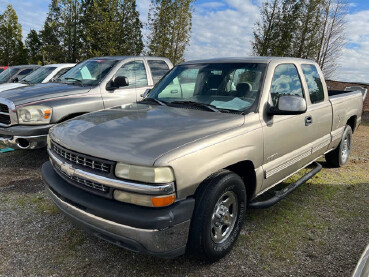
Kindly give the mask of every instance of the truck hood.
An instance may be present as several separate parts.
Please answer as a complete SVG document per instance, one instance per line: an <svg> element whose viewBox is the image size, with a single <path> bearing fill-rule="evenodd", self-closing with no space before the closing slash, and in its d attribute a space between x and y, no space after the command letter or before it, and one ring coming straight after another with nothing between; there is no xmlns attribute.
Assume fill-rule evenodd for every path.
<svg viewBox="0 0 369 277"><path fill-rule="evenodd" d="M4 84L0 84L0 92L1 92L11 89L23 87L28 85L21 83L6 83Z"/></svg>
<svg viewBox="0 0 369 277"><path fill-rule="evenodd" d="M172 107L140 104L136 103L84 115L60 124L50 130L51 138L66 148L95 157L132 164L152 166L158 157L174 149L211 135L241 126L244 122L244 116L239 114L233 114L219 113L190 109L176 108Z"/></svg>
<svg viewBox="0 0 369 277"><path fill-rule="evenodd" d="M44 84L39 84L31 85L0 92L0 97L5 98L13 102L16 106L25 104L33 102L36 102L48 99L55 98L72 95L86 93L90 90L90 87L83 87L74 85L58 83L48 83Z"/></svg>

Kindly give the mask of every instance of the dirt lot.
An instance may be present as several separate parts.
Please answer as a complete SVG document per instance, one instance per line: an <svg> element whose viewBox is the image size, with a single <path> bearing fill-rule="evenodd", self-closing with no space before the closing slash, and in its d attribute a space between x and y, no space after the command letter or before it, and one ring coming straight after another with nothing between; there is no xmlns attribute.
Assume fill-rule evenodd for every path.
<svg viewBox="0 0 369 277"><path fill-rule="evenodd" d="M362 251L369 242L369 122L365 122L354 135L354 143L350 160L344 168L338 169L324 167L320 173L290 196L273 207L263 211L251 210L247 213L246 224L234 249L227 257L214 264L206 264L183 257L173 260L165 260L133 253L109 244L86 233L75 227L56 209L47 196L43 188L39 168L47 158L45 150L29 151L17 151L0 154L0 276L23 276L27 275L52 276L151 276L155 275L176 276L321 276L350 276Z"/></svg>

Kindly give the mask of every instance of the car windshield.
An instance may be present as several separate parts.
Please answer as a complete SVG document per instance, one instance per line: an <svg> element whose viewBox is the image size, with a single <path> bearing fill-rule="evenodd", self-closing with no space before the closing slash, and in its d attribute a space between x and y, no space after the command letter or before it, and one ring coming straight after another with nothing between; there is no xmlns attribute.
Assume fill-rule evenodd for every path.
<svg viewBox="0 0 369 277"><path fill-rule="evenodd" d="M56 68L57 67L53 67L47 66L48 67L43 67L39 68L33 72L22 79L20 81L21 83L32 84L42 83L47 76L53 72Z"/></svg>
<svg viewBox="0 0 369 277"><path fill-rule="evenodd" d="M84 86L93 86L99 84L102 79L106 76L117 62L117 60L112 60L100 59L102 60L95 59L97 60L88 60L81 63L77 65L70 70L66 73L60 78L60 82L70 84L76 84Z"/></svg>
<svg viewBox="0 0 369 277"><path fill-rule="evenodd" d="M188 105L198 109L200 106L207 107L209 111L223 111L246 112L252 108L259 98L261 82L266 68L266 64L252 63L213 63L207 64L180 65L174 68L151 92L146 101L151 100L153 102L157 100L168 105Z"/></svg>
<svg viewBox="0 0 369 277"><path fill-rule="evenodd" d="M17 68L8 68L1 73L0 74L0 83L4 83L8 82L11 77L20 69Z"/></svg>

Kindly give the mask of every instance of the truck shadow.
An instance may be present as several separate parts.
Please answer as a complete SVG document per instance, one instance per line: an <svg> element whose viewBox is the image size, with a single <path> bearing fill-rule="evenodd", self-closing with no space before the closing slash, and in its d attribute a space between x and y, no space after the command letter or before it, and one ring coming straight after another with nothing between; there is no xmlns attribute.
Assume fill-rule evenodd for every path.
<svg viewBox="0 0 369 277"><path fill-rule="evenodd" d="M0 169L15 168L36 169L40 168L42 164L48 160L48 155L45 147L40 149L32 150L17 150L9 152L0 153Z"/></svg>

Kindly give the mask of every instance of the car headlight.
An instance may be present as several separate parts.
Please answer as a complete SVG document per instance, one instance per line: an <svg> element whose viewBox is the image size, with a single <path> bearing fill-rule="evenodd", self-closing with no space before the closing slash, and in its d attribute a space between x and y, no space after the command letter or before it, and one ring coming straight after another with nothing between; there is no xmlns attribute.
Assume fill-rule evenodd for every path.
<svg viewBox="0 0 369 277"><path fill-rule="evenodd" d="M21 107L17 109L17 112L19 124L26 124L33 125L46 124L50 123L51 118L52 114L52 108L44 106L27 106L25 107Z"/></svg>
<svg viewBox="0 0 369 277"><path fill-rule="evenodd" d="M119 178L130 180L138 181L148 183L169 183L175 181L173 170L169 167L150 167L130 165L122 163L117 163L115 170L115 175Z"/></svg>

